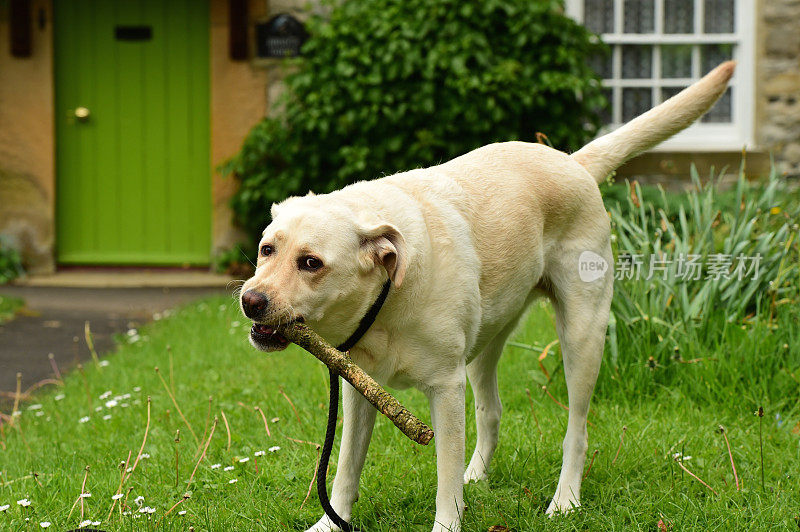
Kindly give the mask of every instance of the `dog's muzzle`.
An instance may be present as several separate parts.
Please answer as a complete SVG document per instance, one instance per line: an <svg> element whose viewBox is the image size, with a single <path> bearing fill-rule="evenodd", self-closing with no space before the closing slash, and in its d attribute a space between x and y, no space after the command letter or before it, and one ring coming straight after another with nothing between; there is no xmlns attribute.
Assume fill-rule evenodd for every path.
<svg viewBox="0 0 800 532"><path fill-rule="evenodd" d="M264 315L270 303L269 298L265 295L254 290L248 290L241 295L241 303L244 314L253 321L259 321Z"/></svg>
<svg viewBox="0 0 800 532"><path fill-rule="evenodd" d="M256 347L265 351L276 351L285 349L288 345L289 341L272 327L258 323L254 323L251 328L250 333L251 340Z"/></svg>
<svg viewBox="0 0 800 532"><path fill-rule="evenodd" d="M272 326L257 322L252 325L250 332L250 337L254 346L263 351L278 351L287 348L290 342ZM289 324L295 321L304 322L304 317L299 317L290 321Z"/></svg>

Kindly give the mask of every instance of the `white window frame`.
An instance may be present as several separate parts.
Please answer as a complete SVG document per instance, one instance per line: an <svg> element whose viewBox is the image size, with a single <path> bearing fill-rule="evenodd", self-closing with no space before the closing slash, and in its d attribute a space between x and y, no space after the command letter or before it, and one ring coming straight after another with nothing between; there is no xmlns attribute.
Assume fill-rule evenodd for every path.
<svg viewBox="0 0 800 532"><path fill-rule="evenodd" d="M623 44L650 44L654 46L653 69L654 77L645 79L618 79L604 80L603 85L608 88L625 87L653 87L653 102L661 101L658 95L661 70L659 45L672 44L733 44L734 58L737 62L737 68L731 83L732 96L731 123L708 123L698 122L656 147L653 151L685 151L696 152L719 151L739 151L746 147L750 149L754 147L754 131L755 39L756 3L752 0L734 0L735 17L734 24L735 33L725 34L703 34L703 0L695 0L694 19L695 34L663 34L663 12L664 0L655 0L654 32L650 34L623 34L623 0L614 0L614 33L603 33L600 38L612 48L612 67L617 76L621 72ZM621 126L621 90L613 90L612 110L614 115L613 124L603 129L602 134ZM694 52L692 78L669 80L670 85L689 85L706 73L700 72L699 49L695 48ZM566 11L569 16L582 23L584 19L584 0L566 0Z"/></svg>

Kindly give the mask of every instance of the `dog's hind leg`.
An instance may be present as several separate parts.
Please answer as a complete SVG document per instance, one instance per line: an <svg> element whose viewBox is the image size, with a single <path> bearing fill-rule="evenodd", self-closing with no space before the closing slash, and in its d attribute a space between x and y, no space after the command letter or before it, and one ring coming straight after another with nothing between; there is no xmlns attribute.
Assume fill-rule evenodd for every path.
<svg viewBox="0 0 800 532"><path fill-rule="evenodd" d="M517 320L513 320L512 324L501 331L467 367L467 373L474 397L477 435L477 440L474 452L464 475L464 482L479 481L487 478L487 471L498 442L499 428L502 411L502 405L499 395L497 377L497 365L505 343L508 337L515 327Z"/></svg>
<svg viewBox="0 0 800 532"><path fill-rule="evenodd" d="M580 505L580 492L584 463L588 446L587 421L590 400L600 367L613 289L613 273L608 269L603 277L585 282L578 278L578 253L567 252L554 278L553 302L556 316L556 326L560 342L568 391L569 409L568 425L563 445L563 459L562 468L556 492L547 510L548 515L558 512L566 512ZM599 255L611 265L611 250L607 248L598 250Z"/></svg>

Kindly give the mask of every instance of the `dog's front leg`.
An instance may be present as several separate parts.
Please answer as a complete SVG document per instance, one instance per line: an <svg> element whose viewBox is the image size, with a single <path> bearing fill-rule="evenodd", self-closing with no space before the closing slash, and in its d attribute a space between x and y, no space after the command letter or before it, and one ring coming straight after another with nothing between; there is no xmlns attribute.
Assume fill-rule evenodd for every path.
<svg viewBox="0 0 800 532"><path fill-rule="evenodd" d="M348 383L343 380L343 412L344 416L342 438L338 461L337 469L332 491L331 504L338 515L347 521L350 521L353 505L358 498L358 487L360 475L363 467L375 420L376 411L363 396ZM327 516L324 516L306 532L327 532L341 529L331 522Z"/></svg>
<svg viewBox="0 0 800 532"><path fill-rule="evenodd" d="M438 484L437 489L435 522L433 528L433 532L459 532L464 508L463 497L463 484L465 445L465 395L466 379L463 368L453 384L432 388L428 393L432 422L435 433Z"/></svg>

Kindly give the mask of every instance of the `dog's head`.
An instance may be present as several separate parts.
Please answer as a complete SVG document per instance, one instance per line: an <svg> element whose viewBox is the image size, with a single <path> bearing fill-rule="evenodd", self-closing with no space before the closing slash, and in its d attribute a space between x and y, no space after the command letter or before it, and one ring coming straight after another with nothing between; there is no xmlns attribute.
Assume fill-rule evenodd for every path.
<svg viewBox="0 0 800 532"><path fill-rule="evenodd" d="M260 350L269 351L283 350L289 342L275 331L277 327L295 320L305 321L331 341L349 335L352 331L344 329L357 323L379 291L386 272L396 287L401 285L407 266L406 244L402 235L394 225L373 220L368 222L358 218L348 206L335 202L330 195L316 196L311 195L301 198L292 198L272 207L272 220L259 243L258 261L254 276L245 282L241 291L240 301L243 313L254 322L250 335L251 343Z"/></svg>

